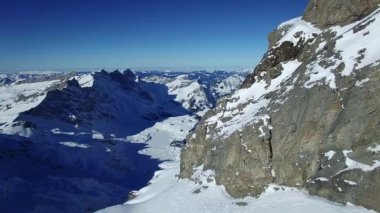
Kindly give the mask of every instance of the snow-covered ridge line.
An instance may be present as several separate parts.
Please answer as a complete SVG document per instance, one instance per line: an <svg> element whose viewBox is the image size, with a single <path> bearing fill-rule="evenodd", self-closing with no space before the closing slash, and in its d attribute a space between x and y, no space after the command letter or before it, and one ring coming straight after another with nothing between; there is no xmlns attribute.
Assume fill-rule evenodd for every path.
<svg viewBox="0 0 380 213"><path fill-rule="evenodd" d="M296 60L282 63L283 70L281 75L275 79L272 80L269 85L264 79L257 81L249 88L238 90L229 97L225 109L206 120L207 125L216 125L217 131L214 136L219 136L226 137L250 124L256 123L263 119L266 116L260 114L260 110L264 108L269 104L269 100L265 99L265 95L281 89L283 84L287 82L291 78L293 73L301 64L301 62ZM221 118L232 118L224 123L221 122ZM289 92L292 88L290 85L285 92Z"/></svg>
<svg viewBox="0 0 380 213"><path fill-rule="evenodd" d="M70 80L76 80L81 88L89 88L93 87L95 81L94 76L102 75L102 72L108 74L103 77L114 75L116 79L118 75L124 75L119 71L107 72L105 70L89 73L39 73L32 72L25 74L1 74L0 79L0 93L0 116L0 132L14 133L13 129L8 127L19 114L29 110L39 105L45 98L48 91L66 88L66 82ZM245 73L239 72L231 72L215 71L211 73L193 72L186 73L182 72L170 73L161 72L145 73L138 72L133 74L141 75L146 81L169 86L169 95L174 95L176 101L182 104L184 108L191 110L199 115L203 115L207 111L214 105L216 98L228 94L238 88L243 80ZM132 75L130 70L126 70L127 75ZM149 94L152 88L145 88ZM140 79L136 78L135 83Z"/></svg>
<svg viewBox="0 0 380 213"><path fill-rule="evenodd" d="M312 24L301 19L301 17L299 17L290 20L279 25L278 29L284 29L286 30L281 33L283 33L281 38L276 44L274 47L275 48L282 44L283 42L287 41L291 42L296 46L301 39L305 40L306 41L315 37L314 36L313 34L319 34L323 31L322 30Z"/></svg>
<svg viewBox="0 0 380 213"><path fill-rule="evenodd" d="M351 75L357 70L372 65L376 65L376 61L380 61L380 49L376 47L380 37L380 18L380 8L368 16L356 22L343 27L336 26L323 30L303 20L299 17L285 22L278 27L278 29L284 29L282 37L273 48L277 48L281 44L286 41L292 42L294 46L298 45L301 40L306 41L310 39L316 41L316 37L328 33L332 33L336 35L334 39L336 43L333 56L326 59L323 55L325 52L324 47L327 43L322 40L315 53L320 55L316 61L306 65L306 80L302 86L309 89L322 84L327 85L334 90L340 90L336 84L336 75L346 76ZM218 135L225 137L230 135L247 125L258 122L259 118L260 110L266 107L270 102L261 98L267 94L280 89L279 85L283 85L295 69L303 63L299 62L295 65L292 61L289 62L282 62L283 71L279 77L272 79L269 86L264 79L258 81L248 88L239 90L229 97L225 109L213 116L207 119L208 125L215 125L218 130ZM282 95L283 96L288 92L293 89L294 85L288 84ZM371 79L357 80L356 86L361 86ZM336 71L343 62L345 65L343 71L337 74ZM364 30L356 32L359 26L365 26ZM227 118L232 117L223 123L219 121L223 118ZM324 67L320 64L332 64ZM291 74L288 70L292 70ZM295 82L298 79L294 78ZM265 75L265 73L260 74Z"/></svg>
<svg viewBox="0 0 380 213"><path fill-rule="evenodd" d="M140 80L148 82L163 84L168 87L168 93L175 96L176 101L182 104L183 107L190 110L200 116L204 115L207 111L213 107L217 99L231 93L240 87L245 77L245 73L239 72L233 72L215 71L210 73L196 72L189 73L179 72L172 73L168 72L152 72L154 73L145 72L141 73L137 72Z"/></svg>
<svg viewBox="0 0 380 213"><path fill-rule="evenodd" d="M60 80L54 80L50 81L45 81L33 83L29 83L17 84L9 86L0 86L0 124L10 124L20 113L28 110L36 106L41 103L46 96L47 92L46 89L60 83ZM1 134L1 127L0 132Z"/></svg>
<svg viewBox="0 0 380 213"><path fill-rule="evenodd" d="M310 78L305 84L305 88L310 88L319 83L323 83L330 86L333 89L337 89L335 81L335 71L341 63L345 64L343 71L338 74L344 76L350 76L355 70L359 70L370 65L374 66L376 63L380 63L380 51L377 46L379 40L380 32L379 26L380 24L380 10L379 8L366 17L343 27L335 26L322 30L316 27L312 24L305 21L300 17L292 19L279 25L278 30L284 29L281 40L279 40L274 48L278 47L282 42L289 41L296 45L302 39L306 40L314 38L315 35L320 35L327 32L336 34L333 40L337 41L334 49L335 55L339 55L339 57L332 56L327 59L323 57L319 57L319 59L308 65L308 74ZM315 51L323 54L326 43L325 41L320 43L320 47ZM327 62L333 64L328 67L323 67L320 65Z"/></svg>

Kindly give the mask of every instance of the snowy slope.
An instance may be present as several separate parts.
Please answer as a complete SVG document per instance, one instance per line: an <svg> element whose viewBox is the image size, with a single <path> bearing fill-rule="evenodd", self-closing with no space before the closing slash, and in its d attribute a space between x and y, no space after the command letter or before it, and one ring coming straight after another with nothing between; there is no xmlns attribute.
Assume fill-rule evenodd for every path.
<svg viewBox="0 0 380 213"><path fill-rule="evenodd" d="M8 123L13 121L18 115L20 113L36 106L45 98L47 92L46 89L50 87L59 82L59 80L55 80L51 81L47 81L27 84L19 84L12 86L8 86L8 85L0 87L0 108L1 114L0 123Z"/></svg>
<svg viewBox="0 0 380 213"><path fill-rule="evenodd" d="M219 80L212 85L211 91L216 97L220 98L222 97L230 94L239 88L240 88L241 85L245 78L245 76L243 75L238 74L234 74Z"/></svg>
<svg viewBox="0 0 380 213"><path fill-rule="evenodd" d="M47 81L59 78L63 76L68 75L67 74L59 72L40 72L36 71L34 72L24 72L12 73L0 74L0 86L4 85L8 85L22 83L28 83L42 81Z"/></svg>
<svg viewBox="0 0 380 213"><path fill-rule="evenodd" d="M0 83L0 134L7 125L8 127L19 114L37 106L43 101L48 91L64 88L68 79L75 75L75 73L46 72L45 72L19 72L21 73L9 74L0 74L0 80L3 84Z"/></svg>
<svg viewBox="0 0 380 213"><path fill-rule="evenodd" d="M180 75L174 80L166 84L169 89L169 93L176 96L175 100L181 103L184 108L192 110L196 112L201 116L212 107L212 102L209 100L203 87L199 82L189 80L186 75Z"/></svg>
<svg viewBox="0 0 380 213"><path fill-rule="evenodd" d="M356 22L343 27L336 26L323 30L319 29L311 24L306 22L300 18L293 19L280 25L278 29L285 28L282 38L271 48L276 48L284 42L288 41L296 45L299 40L307 40L318 34L329 33L336 35L332 39L336 41L336 45L332 51L335 54L327 53L331 56L326 57L327 51L326 41L320 41L319 46L315 51L318 56L316 60L311 63L306 65L306 76L301 79L299 72L295 72L302 62L295 60L280 63L283 69L281 75L269 82L265 77L268 73L264 72L260 73L261 78L256 77L258 81L248 88L239 90L227 98L228 104L222 109L217 107L217 114L207 119L208 125L215 125L218 131L214 132L214 137L226 137L248 125L261 121L267 115L261 112L270 102L267 96L274 92L281 94L282 99L276 100L279 103L286 101L286 95L294 89L294 85L296 81L303 81L302 86L309 89L320 85L327 85L333 90L344 90L348 88L339 88L336 84L336 79L350 75L355 76L358 70L368 67L374 67L380 64L380 50L378 46L380 35L380 8L368 16ZM356 85L361 86L370 80L358 81ZM339 73L335 72L344 62L344 69ZM221 118L232 118L227 121L222 124ZM299 36L294 36L299 32L303 33ZM327 63L327 67L320 66Z"/></svg>
<svg viewBox="0 0 380 213"><path fill-rule="evenodd" d="M188 75L184 74L177 75L173 76L167 76L163 75L163 76L153 74L149 76L141 78L144 81L165 85L167 88L167 94L175 96L175 101L181 104L184 108L189 110L201 116L213 106L213 101L212 97L208 96L207 92L208 92L206 87L202 85L196 80L191 80Z"/></svg>
<svg viewBox="0 0 380 213"><path fill-rule="evenodd" d="M2 86L0 88L1 107L0 118L7 122L1 126L0 143L0 170L5 171L0 176L0 190L4 192L0 196L0 201L5 212L84 212L93 211L123 202L128 196L129 192L144 187L158 169L159 161L138 153L146 144L132 144L125 138L142 131L160 121L172 116L178 116L190 114L188 110L183 108L172 96L165 92L167 88L160 84L148 84L154 91L147 91L137 81L136 77L131 71L106 73L102 72L88 73L47 81L42 80L21 82Z"/></svg>
<svg viewBox="0 0 380 213"><path fill-rule="evenodd" d="M204 115L204 113L214 106L217 99L231 93L240 87L247 72L226 72L222 71L204 72L196 71L198 72L138 72L137 74L142 81L153 82L166 85L168 88L168 93L175 96L176 101L182 104L183 107L190 110L200 116Z"/></svg>
<svg viewBox="0 0 380 213"><path fill-rule="evenodd" d="M309 196L306 192L293 188L271 185L261 197L257 199L250 197L242 199L234 199L227 194L222 186L216 185L213 171L203 171L202 167L198 168L191 180L187 179L178 179L179 169L180 164L179 159L180 149L172 148L169 144L174 140L183 140L188 132L196 121L189 116L172 118L163 121L148 129L136 135L128 138L132 141L148 144L148 147L140 152L162 160L168 160L160 165L161 171L157 171L154 176L149 185L134 193L137 197L123 204L107 208L98 212L108 212L113 213L120 212L137 212L141 213L158 212L171 212L175 213L182 212L270 212L329 212L333 213L338 212L342 213L349 212L372 212L361 207L351 206L342 206L325 200L320 198Z"/></svg>

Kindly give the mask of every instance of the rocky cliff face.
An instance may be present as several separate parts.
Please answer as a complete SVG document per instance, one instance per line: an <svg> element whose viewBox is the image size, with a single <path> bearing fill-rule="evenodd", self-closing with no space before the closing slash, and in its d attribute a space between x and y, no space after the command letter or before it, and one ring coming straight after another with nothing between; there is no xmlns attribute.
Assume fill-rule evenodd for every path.
<svg viewBox="0 0 380 213"><path fill-rule="evenodd" d="M327 0L311 0L308 5L304 15L303 14L303 19L316 25L322 28L326 28L331 26L338 25L342 26L353 22L361 19L365 17L378 8L379 3L380 5L380 0L333 0L335 1Z"/></svg>
<svg viewBox="0 0 380 213"><path fill-rule="evenodd" d="M254 71L246 78L241 89L229 96L218 101L217 106L206 114L195 130L187 139L188 143L181 155L181 177L190 177L194 168L203 164L205 169L215 169L217 183L225 186L227 191L234 197L259 196L269 183L274 183L305 188L309 193L327 198L341 203L349 202L379 211L378 193L380 189L380 147L379 138L380 116L379 112L380 100L380 51L377 47L380 41L380 17L377 0L359 1L344 1L340 0L324 1L312 1L309 5L303 18L297 18L281 24L269 37L270 48Z"/></svg>

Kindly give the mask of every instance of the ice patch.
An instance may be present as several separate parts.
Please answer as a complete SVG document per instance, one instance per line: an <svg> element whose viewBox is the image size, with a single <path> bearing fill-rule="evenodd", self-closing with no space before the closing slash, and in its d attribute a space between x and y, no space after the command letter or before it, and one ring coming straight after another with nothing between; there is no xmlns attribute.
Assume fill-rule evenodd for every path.
<svg viewBox="0 0 380 213"><path fill-rule="evenodd" d="M327 182L330 180L324 177L317 177L319 178L315 178L315 180L318 180L322 182Z"/></svg>
<svg viewBox="0 0 380 213"><path fill-rule="evenodd" d="M325 84L329 86L330 88L335 89L337 88L335 80L335 76L333 72L333 71L336 67L337 66L333 66L326 69L320 66L317 62L310 63L312 64L307 65L307 68L306 75L308 75L310 79L309 80L305 82L304 87L307 88L311 88L317 85Z"/></svg>
<svg viewBox="0 0 380 213"><path fill-rule="evenodd" d="M378 160L374 160L372 165L369 165L355 161L348 157L348 154L352 152L352 150L344 150L342 151L346 159L345 163L346 163L347 168L344 169L338 172L337 174L339 174L345 171L356 169L359 169L365 172L369 172L372 171L378 167L380 167L380 161Z"/></svg>
<svg viewBox="0 0 380 213"><path fill-rule="evenodd" d="M380 152L380 145L378 144L377 144L373 147L367 147L367 150L373 152L378 153L376 152Z"/></svg>
<svg viewBox="0 0 380 213"><path fill-rule="evenodd" d="M356 81L355 86L360 87L364 85L364 84L370 80L371 79L368 78L364 79L360 81Z"/></svg>
<svg viewBox="0 0 380 213"><path fill-rule="evenodd" d="M336 151L332 150L329 151L324 154L324 157L327 157L328 160L331 160L336 153Z"/></svg>
<svg viewBox="0 0 380 213"><path fill-rule="evenodd" d="M93 130L92 133L92 139L96 139L103 140L104 139L104 135L98 132Z"/></svg>
<svg viewBox="0 0 380 213"><path fill-rule="evenodd" d="M276 177L276 174L274 169L272 167L271 172L272 177Z"/></svg>
<svg viewBox="0 0 380 213"><path fill-rule="evenodd" d="M50 131L54 134L70 135L73 136L71 135L75 135L75 133L73 132L62 132L59 128L55 128Z"/></svg>
<svg viewBox="0 0 380 213"><path fill-rule="evenodd" d="M58 142L61 144L65 146L76 148L80 148L85 149L90 147L92 147L86 144L82 144L75 142Z"/></svg>
<svg viewBox="0 0 380 213"><path fill-rule="evenodd" d="M353 186L358 185L356 182L351 181L347 180L343 180L344 182L348 184Z"/></svg>
<svg viewBox="0 0 380 213"><path fill-rule="evenodd" d="M266 134L263 128L265 127L265 128L269 130L273 129L273 127L269 125L268 121L270 120L270 116L269 115L265 115L260 119L263 121L263 125L259 127L260 134L259 137L265 137Z"/></svg>

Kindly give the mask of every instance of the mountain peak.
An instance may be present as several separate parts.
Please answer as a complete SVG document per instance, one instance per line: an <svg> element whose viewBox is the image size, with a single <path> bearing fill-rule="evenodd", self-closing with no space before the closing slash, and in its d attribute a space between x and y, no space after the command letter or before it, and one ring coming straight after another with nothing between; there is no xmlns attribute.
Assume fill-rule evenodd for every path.
<svg viewBox="0 0 380 213"><path fill-rule="evenodd" d="M80 88L80 86L77 80L75 79L70 79L72 80L68 80L67 83L67 87L78 88Z"/></svg>
<svg viewBox="0 0 380 213"><path fill-rule="evenodd" d="M134 82L137 78L135 74L132 70L128 69L127 69L123 71L123 73L127 78L133 80Z"/></svg>

